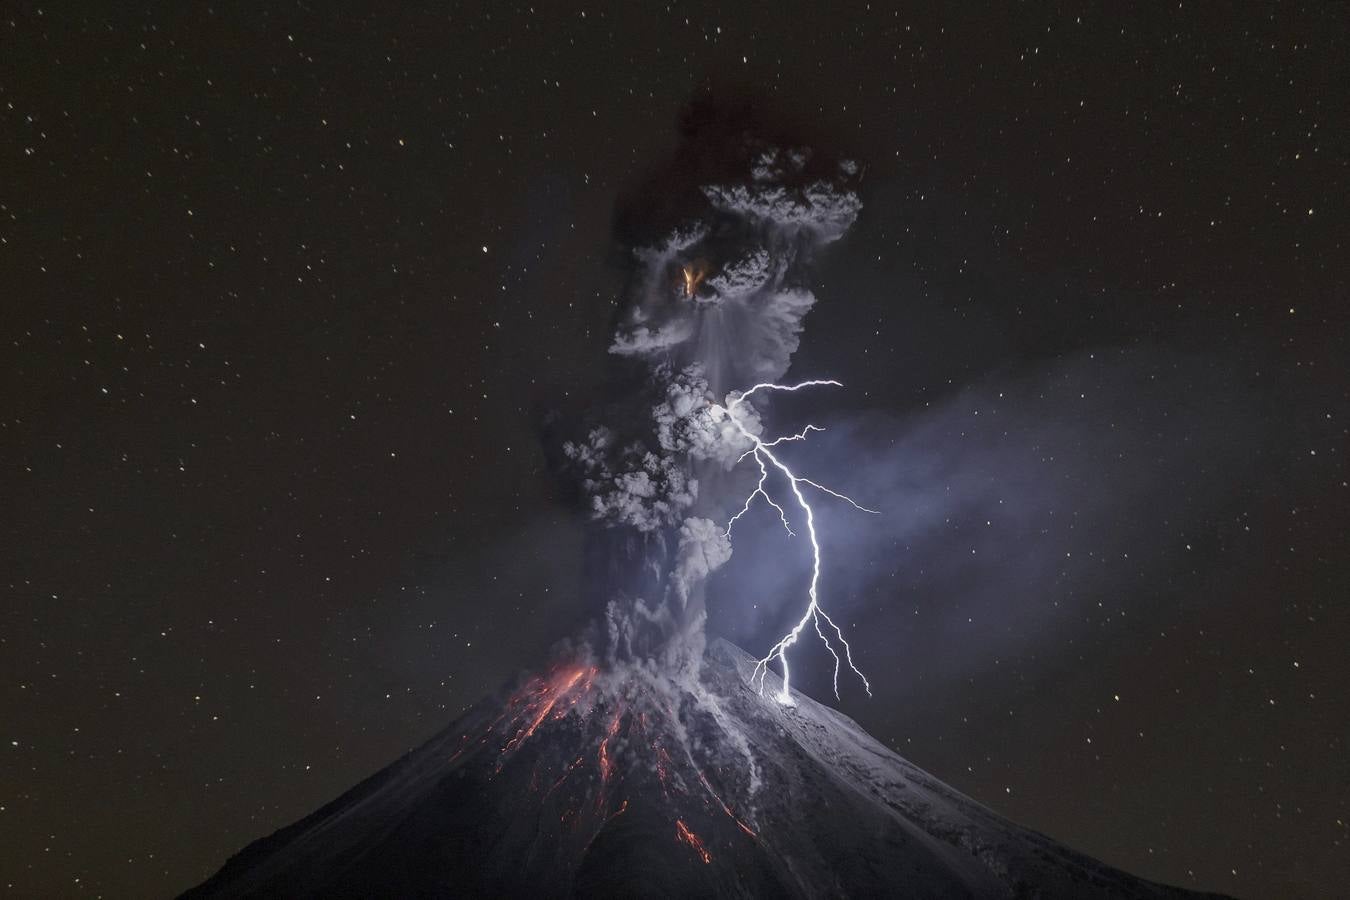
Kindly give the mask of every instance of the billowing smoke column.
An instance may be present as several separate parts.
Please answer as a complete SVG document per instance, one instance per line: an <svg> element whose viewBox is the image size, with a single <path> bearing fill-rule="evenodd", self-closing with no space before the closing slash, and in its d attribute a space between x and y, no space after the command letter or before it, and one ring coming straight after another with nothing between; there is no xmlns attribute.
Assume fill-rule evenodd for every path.
<svg viewBox="0 0 1350 900"><path fill-rule="evenodd" d="M777 439L765 438L760 403L775 392L838 382L780 385L799 342L803 319L816 300L807 285L807 271L815 251L845 234L862 206L853 188L860 172L854 163L821 160L804 148L774 146L740 138L738 173L704 182L665 229L631 251L634 264L627 303L610 347L629 382L642 384L582 438L566 443L564 452L581 479L584 501L602 534L598 537L604 577L596 585L606 596L607 652L611 658L651 662L670 672L695 670L702 652L706 578L731 557L732 523L760 496L777 510L790 537L795 518L809 545L787 551L810 553L813 568L799 623L764 657L757 675L762 690L765 666L776 659L784 677L779 699L790 703L787 652L810 625L836 660L835 691L841 662L861 678L841 629L826 614L816 594L822 564L813 511L803 491L849 499L793 472L771 448L787 440L804 440L812 429ZM746 475L758 477L746 488Z"/></svg>
<svg viewBox="0 0 1350 900"><path fill-rule="evenodd" d="M652 834L664 833L685 864L701 867L762 849L782 853L760 816L766 761L751 734L789 711L746 699L746 683L762 695L774 669L782 674L778 700L791 705L788 652L803 638L820 640L834 657L836 693L841 669L868 687L843 633L821 603L822 556L813 504L853 501L794 470L788 448L821 428L774 436L766 428L764 403L788 391L811 395L839 388L832 379L782 383L814 297L806 284L815 251L844 234L858 214L857 166L715 129L688 137L670 170L659 176L620 231L631 266L629 286L610 347L614 369L611 391L592 422L563 444L564 468L580 486L581 501L593 524L587 551L587 588L603 606L603 615L582 640L558 645L555 665L523 682L494 715L484 714L462 733L449 763L516 786L527 857L556 858L576 867L594 841L639 834L646 858ZM747 512L761 502L775 510L785 530L783 552L811 563L794 623L754 666L743 666L739 652L725 647L705 655L706 581L732 557L732 538Z"/></svg>

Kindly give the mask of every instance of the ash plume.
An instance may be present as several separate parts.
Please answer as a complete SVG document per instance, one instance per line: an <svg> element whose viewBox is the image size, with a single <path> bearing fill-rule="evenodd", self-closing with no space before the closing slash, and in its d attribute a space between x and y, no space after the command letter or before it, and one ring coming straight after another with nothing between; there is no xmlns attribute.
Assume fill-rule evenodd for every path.
<svg viewBox="0 0 1350 900"><path fill-rule="evenodd" d="M668 366L675 372L697 364L712 389L723 393L738 385L782 378L797 347L804 317L816 300L805 281L814 251L845 234L862 206L853 188L860 169L850 160L827 166L811 165L814 155L806 148L783 149L746 140L746 168L738 180L701 185L703 207L696 217L679 222L661 240L631 250L637 264L634 290L609 350L616 355L639 357L654 366ZM691 270L702 272L695 282L685 277Z"/></svg>
<svg viewBox="0 0 1350 900"><path fill-rule="evenodd" d="M821 428L783 434L766 426L770 397L842 388L828 377L782 384L810 307L809 267L816 250L842 236L858 214L857 166L828 160L800 147L741 136L719 146L716 168L689 161L707 147L692 139L658 183L673 200L635 206L622 233L648 236L623 242L632 277L610 349L619 391L561 446L590 521L586 589L605 605L588 631L555 645L552 664L523 678L514 689L476 704L440 735L302 822L248 848L191 897L441 895L449 884L464 896L645 896L1173 896L1018 829L906 763L841 715L791 691L788 649L800 639L820 641L835 660L835 691L848 670L871 693L842 629L818 599L822 557L815 502L878 514L802 473L792 452ZM758 661L724 641L706 641L705 584L732 556L733 527L758 502L777 512L791 553L810 563L808 584L794 586L805 608L794 626Z"/></svg>
<svg viewBox="0 0 1350 900"><path fill-rule="evenodd" d="M717 171L690 159L706 151L707 137L693 134L671 164L669 177L652 179L673 201L637 203L621 217L627 237L620 239L631 276L610 347L622 383L633 386L582 434L563 444L563 454L580 485L584 509L595 525L592 551L598 574L592 585L606 600L606 651L615 658L669 656L672 643L684 645L690 656L701 653L705 580L732 556L725 523L746 476L731 470L755 450L763 428L759 409L748 402L728 413L729 392L783 377L799 344L804 318L817 300L809 287L811 264L819 249L844 235L862 207L855 189L860 173L857 163L827 159L806 147L776 144L748 134L721 136Z"/></svg>

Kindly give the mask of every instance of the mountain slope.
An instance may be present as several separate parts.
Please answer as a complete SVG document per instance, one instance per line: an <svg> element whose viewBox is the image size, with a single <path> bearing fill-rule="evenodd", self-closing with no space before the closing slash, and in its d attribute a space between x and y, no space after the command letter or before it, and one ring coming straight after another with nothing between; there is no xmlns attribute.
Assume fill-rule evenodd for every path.
<svg viewBox="0 0 1350 900"><path fill-rule="evenodd" d="M503 700L483 703L436 737L308 817L246 848L187 897L415 897L448 896L724 897L887 896L942 897L1178 897L1195 895L1137 879L1008 822L908 763L863 732L852 720L799 694L791 707L759 694L747 685L755 662L734 646L720 640L709 647L700 676L677 682L636 664L605 672L590 664L558 667Z"/></svg>

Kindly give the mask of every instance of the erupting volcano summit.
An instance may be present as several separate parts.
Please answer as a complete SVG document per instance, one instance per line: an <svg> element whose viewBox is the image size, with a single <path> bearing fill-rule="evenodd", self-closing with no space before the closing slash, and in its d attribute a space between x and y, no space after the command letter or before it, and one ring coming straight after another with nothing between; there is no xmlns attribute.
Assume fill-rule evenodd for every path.
<svg viewBox="0 0 1350 900"><path fill-rule="evenodd" d="M822 427L775 434L766 426L770 398L800 393L803 399L843 387L830 377L784 380L814 296L806 285L812 255L845 234L859 213L858 165L740 135L723 154L739 162L735 174L702 181L669 206L678 211L648 242L633 245L629 296L611 346L620 391L562 446L561 467L577 479L582 507L591 524L587 588L604 606L596 624L507 696L484 701L439 736L306 819L248 848L188 897L638 896L1081 897L1170 896L1179 892L1131 878L1010 823L924 774L863 733L852 721L792 690L790 657L799 644L818 640L833 659L836 697L842 677L871 694L843 621L832 616L819 505L838 504L850 516L885 515L830 486L830 473L805 472L790 454ZM729 560L742 517L759 504L781 522L781 554L800 561L807 573L788 599L791 625L748 655L724 641L705 641L707 577Z"/></svg>
<svg viewBox="0 0 1350 900"><path fill-rule="evenodd" d="M711 643L696 687L682 689L663 676L632 668L608 672L588 662L564 665L528 681L504 699L487 700L432 740L302 821L248 847L187 898L246 897L1015 897L1080 898L1197 896L1130 877L1003 819L896 756L840 714L799 695L789 707L750 688L756 661L728 643Z"/></svg>

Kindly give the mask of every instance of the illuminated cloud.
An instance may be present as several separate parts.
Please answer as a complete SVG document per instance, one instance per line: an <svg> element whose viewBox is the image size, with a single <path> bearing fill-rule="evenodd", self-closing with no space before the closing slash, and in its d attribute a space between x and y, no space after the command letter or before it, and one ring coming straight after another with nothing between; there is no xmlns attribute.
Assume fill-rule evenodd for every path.
<svg viewBox="0 0 1350 900"><path fill-rule="evenodd" d="M701 220L684 220L667 234L634 253L638 268L630 309L619 325L610 349L613 354L645 358L653 367L667 363L677 370L698 361L711 373L726 373L726 383L712 383L713 389L727 389L746 379L775 379L783 375L797 346L803 318L816 300L799 277L815 249L841 237L857 217L862 204L852 187L859 170L851 163L840 164L824 175L807 168L812 156L806 151L766 149L756 155L746 178L703 185L699 191L704 201Z"/></svg>
<svg viewBox="0 0 1350 900"><path fill-rule="evenodd" d="M645 378L635 379L631 369L621 370L624 384L638 384L606 410L604 424L563 448L580 480L588 515L606 527L612 550L642 569L640 577L620 579L607 613L611 645L640 656L702 631L702 582L729 559L732 551L721 497L700 496L700 478L723 489L740 481L724 475L753 453L762 467L768 450L758 441L763 427L755 405L734 401L730 392L783 377L798 346L804 319L817 300L805 286L816 250L842 236L862 208L854 188L859 172L853 163L830 165L802 149L741 146L740 177L708 177L704 183L679 186L657 181L650 205L637 205L642 229L678 194L678 211L664 231L650 229L632 251L626 305L609 348L611 353L645 368ZM634 558L622 530L631 529L644 537Z"/></svg>

